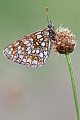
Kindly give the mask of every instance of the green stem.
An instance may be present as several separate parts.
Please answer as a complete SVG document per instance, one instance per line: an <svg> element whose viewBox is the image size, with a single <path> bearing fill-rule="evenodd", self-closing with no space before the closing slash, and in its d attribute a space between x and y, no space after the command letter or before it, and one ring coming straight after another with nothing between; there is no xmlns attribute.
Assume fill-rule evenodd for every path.
<svg viewBox="0 0 80 120"><path fill-rule="evenodd" d="M66 57L68 65L70 76L72 87L73 94L75 106L76 112L76 119L79 120L80 120L79 109L78 101L76 89L75 80L73 71L72 66L71 58L69 53L65 55L67 56Z"/></svg>

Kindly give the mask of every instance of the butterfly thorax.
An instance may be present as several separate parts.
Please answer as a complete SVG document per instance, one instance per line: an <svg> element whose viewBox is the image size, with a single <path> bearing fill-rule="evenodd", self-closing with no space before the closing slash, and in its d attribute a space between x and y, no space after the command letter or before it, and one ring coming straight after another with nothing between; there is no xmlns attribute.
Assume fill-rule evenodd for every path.
<svg viewBox="0 0 80 120"><path fill-rule="evenodd" d="M49 36L51 41L55 41L55 33L54 26L51 22L48 24L49 32Z"/></svg>

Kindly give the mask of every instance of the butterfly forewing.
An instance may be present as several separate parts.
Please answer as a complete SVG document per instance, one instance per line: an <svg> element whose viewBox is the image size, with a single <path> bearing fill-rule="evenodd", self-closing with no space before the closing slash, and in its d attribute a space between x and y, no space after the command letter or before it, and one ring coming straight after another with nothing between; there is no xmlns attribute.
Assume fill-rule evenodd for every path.
<svg viewBox="0 0 80 120"><path fill-rule="evenodd" d="M52 44L51 46L51 43L49 35L49 29L47 28L43 29L42 29L32 33L25 36L24 36L13 43L7 46L4 50L4 55L9 59L19 64L25 65L27 66L36 67L44 65L45 62L49 56Z"/></svg>

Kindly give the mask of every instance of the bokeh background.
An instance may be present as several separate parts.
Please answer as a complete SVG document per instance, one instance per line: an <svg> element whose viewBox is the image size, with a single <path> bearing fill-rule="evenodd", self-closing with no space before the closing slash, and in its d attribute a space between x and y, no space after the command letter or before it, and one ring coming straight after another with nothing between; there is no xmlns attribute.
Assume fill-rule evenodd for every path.
<svg viewBox="0 0 80 120"><path fill-rule="evenodd" d="M22 36L39 29L47 26L47 24L45 12L45 7L48 6L49 10L49 18L54 24L56 29L57 28L58 28L61 23L65 27L67 27L72 30L72 32L76 35L75 39L77 43L76 47L71 57L75 76L79 105L80 107L80 0L0 0L0 120L54 120L75 120L75 111L72 91L67 64L66 60L64 55L60 55L51 51L50 56L46 62L44 66L37 68L32 68L19 65L14 63L7 59L3 56L3 50L6 46Z"/></svg>

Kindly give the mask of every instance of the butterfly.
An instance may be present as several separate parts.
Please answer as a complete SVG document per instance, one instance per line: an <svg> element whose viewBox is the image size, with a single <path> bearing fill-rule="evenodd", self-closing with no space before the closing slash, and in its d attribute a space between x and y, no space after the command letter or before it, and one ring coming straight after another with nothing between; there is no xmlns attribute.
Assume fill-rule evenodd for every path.
<svg viewBox="0 0 80 120"><path fill-rule="evenodd" d="M11 44L10 44L5 48L3 52L6 57L12 61L16 62L16 63L31 67L38 67L44 65L44 64L49 56L52 46L52 45L55 40L55 33L54 26L51 21L49 22L48 20L48 25L47 27L31 33L20 38ZM48 14L47 16L47 21L48 19Z"/></svg>

